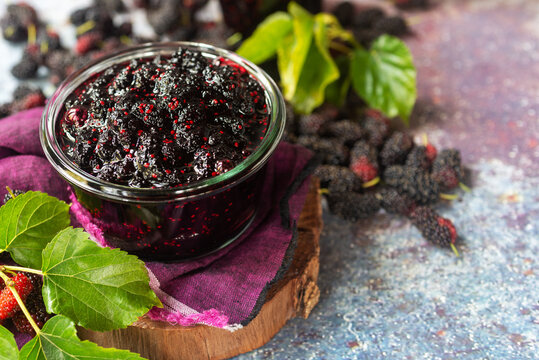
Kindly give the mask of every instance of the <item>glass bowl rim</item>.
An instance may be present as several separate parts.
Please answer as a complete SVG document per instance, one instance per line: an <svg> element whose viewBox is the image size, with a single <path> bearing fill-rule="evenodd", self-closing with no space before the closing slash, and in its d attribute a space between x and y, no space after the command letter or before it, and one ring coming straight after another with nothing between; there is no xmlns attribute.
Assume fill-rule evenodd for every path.
<svg viewBox="0 0 539 360"><path fill-rule="evenodd" d="M286 111L283 97L276 83L267 73L251 62L230 51L206 44L193 42L156 42L134 46L102 57L86 65L69 76L62 82L49 100L42 115L40 125L40 141L46 157L58 173L73 186L108 200L123 202L148 203L159 203L165 201L176 201L191 200L225 190L243 181L262 168L276 149L283 135L286 119ZM270 118L265 136L253 153L229 171L214 177L207 178L182 187L172 188L136 188L104 181L84 171L74 164L61 149L55 131L56 124L66 99L80 84L95 74L104 70L109 66L139 58L148 58L172 53L182 47L201 51L205 56L224 57L244 67L263 87L267 104L270 111Z"/></svg>

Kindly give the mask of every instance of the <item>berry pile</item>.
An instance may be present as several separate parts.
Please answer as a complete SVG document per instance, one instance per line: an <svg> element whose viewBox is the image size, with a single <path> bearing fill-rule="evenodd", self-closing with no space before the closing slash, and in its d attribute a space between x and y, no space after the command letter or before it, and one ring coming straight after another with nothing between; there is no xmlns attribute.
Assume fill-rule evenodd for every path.
<svg viewBox="0 0 539 360"><path fill-rule="evenodd" d="M378 37L385 34L401 37L410 34L410 30L404 18L398 15L388 16L382 9L377 7L357 8L352 2L342 1L334 7L333 12L343 27L352 31L357 41L365 47L369 47L372 42ZM404 9L405 8L404 1L401 0Z"/></svg>
<svg viewBox="0 0 539 360"><path fill-rule="evenodd" d="M52 315L47 313L42 296L42 279L40 275L19 272L10 277L16 290L35 323L41 328ZM10 320L19 332L35 335L33 328L18 304L10 288L5 283L3 279L0 279L0 324L5 324L5 322Z"/></svg>
<svg viewBox="0 0 539 360"><path fill-rule="evenodd" d="M389 120L372 110L367 110L357 116L357 109L352 111L335 109L327 106L310 115L295 116L292 112L288 113L287 139L305 146L316 152L323 163L313 173L319 178L330 209L333 213L351 221L369 217L382 209L389 213L408 217L428 241L443 247L453 247L458 235L450 220L440 217L431 207L442 199L454 196L443 192L455 189L463 180L464 174L459 151L454 149L443 150L438 153L435 147L424 139L423 144L415 144L411 136L404 132L391 129Z"/></svg>
<svg viewBox="0 0 539 360"><path fill-rule="evenodd" d="M66 101L64 114L59 132L64 152L85 171L105 181L137 188L177 187L226 172L242 161L258 146L266 131L269 115L263 88L244 68L223 58L212 59L197 51L182 49L168 58L140 59L111 67L76 89Z"/></svg>
<svg viewBox="0 0 539 360"><path fill-rule="evenodd" d="M41 77L42 69L48 76L49 82L56 86L74 71L88 63L110 52L119 50L128 46L152 41L167 40L200 41L224 46L226 37L230 34L213 23L199 24L195 21L195 14L206 4L208 0L143 0L135 1L135 5L146 10L148 21L155 31L156 38L143 38L133 33L133 27L125 13L129 10L122 0L94 0L89 6L75 10L69 17L69 21L75 29L76 42L72 50L65 47L56 31L42 20L34 8L23 1L8 5L5 13L0 16L0 24L3 38L9 42L23 44L25 48L20 61L10 70L14 77L25 82ZM36 87L33 91L36 96L25 100L17 95L17 89L13 94L14 101L0 105L0 118L22 110L44 105L45 99L40 89Z"/></svg>

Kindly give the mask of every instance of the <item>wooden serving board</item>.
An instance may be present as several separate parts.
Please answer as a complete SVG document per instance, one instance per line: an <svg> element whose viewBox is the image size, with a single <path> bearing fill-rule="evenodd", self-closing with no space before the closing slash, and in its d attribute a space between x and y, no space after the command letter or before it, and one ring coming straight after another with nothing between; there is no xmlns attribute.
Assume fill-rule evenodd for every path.
<svg viewBox="0 0 539 360"><path fill-rule="evenodd" d="M79 328L78 334L83 339L90 340L104 347L112 347L130 350L152 360L185 359L224 359L253 350L265 344L282 328L289 319L300 316L306 319L318 301L320 293L317 284L319 268L319 239L322 228L322 213L318 181L313 178L298 224L298 242L293 261L285 276L269 290L266 301L257 317L245 327L234 332L203 325L187 327L177 326L143 317L131 326L125 329L101 333Z"/></svg>

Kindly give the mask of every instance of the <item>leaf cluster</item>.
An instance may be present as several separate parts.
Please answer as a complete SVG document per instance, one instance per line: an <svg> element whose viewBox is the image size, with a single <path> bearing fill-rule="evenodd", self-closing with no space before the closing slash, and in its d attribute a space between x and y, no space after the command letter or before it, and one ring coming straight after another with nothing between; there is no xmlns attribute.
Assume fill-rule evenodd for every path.
<svg viewBox="0 0 539 360"><path fill-rule="evenodd" d="M407 123L416 99L416 72L410 51L402 41L392 36L383 35L376 39L368 50L361 46L350 32L344 29L333 15L326 13L311 14L296 3L291 1L287 12L276 12L261 22L252 35L244 41L238 50L238 54L260 65L276 56L279 74L284 97L293 105L296 112L308 114L326 101L341 104L351 87L371 107L379 110L389 117L399 116Z"/></svg>
<svg viewBox="0 0 539 360"><path fill-rule="evenodd" d="M6 328L0 326L0 359L142 359L139 355L122 350L102 348L88 341L82 341L77 337L75 325L98 331L105 331L127 327L154 306L163 306L149 286L149 278L143 262L136 257L117 249L101 248L81 229L70 228L69 205L43 193L30 191L9 200L0 210L0 253L7 251L20 266L0 265L0 277L8 281L7 274L20 271L32 272L43 275L42 294L47 312L56 314L40 330L32 320L23 303L18 303L36 332L36 336L19 351L12 335Z"/></svg>

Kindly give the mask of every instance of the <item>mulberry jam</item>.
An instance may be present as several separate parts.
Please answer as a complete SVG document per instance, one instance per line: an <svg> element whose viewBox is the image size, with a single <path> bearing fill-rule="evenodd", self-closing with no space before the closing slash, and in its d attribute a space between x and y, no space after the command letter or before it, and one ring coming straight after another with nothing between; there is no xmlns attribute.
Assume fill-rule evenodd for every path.
<svg viewBox="0 0 539 360"><path fill-rule="evenodd" d="M281 138L284 121L282 97L272 80L253 65L223 50L188 43L174 52L169 45L152 56L145 53L141 56L121 56L107 66L76 74L81 79L61 100L56 93L44 114L45 129L42 138L46 155L64 178L73 185L74 192L91 223L99 228L108 244L130 252L146 260L177 261L202 256L225 246L240 236L253 220L256 213L265 176L265 164ZM50 145L47 135L54 130L54 143Z"/></svg>

